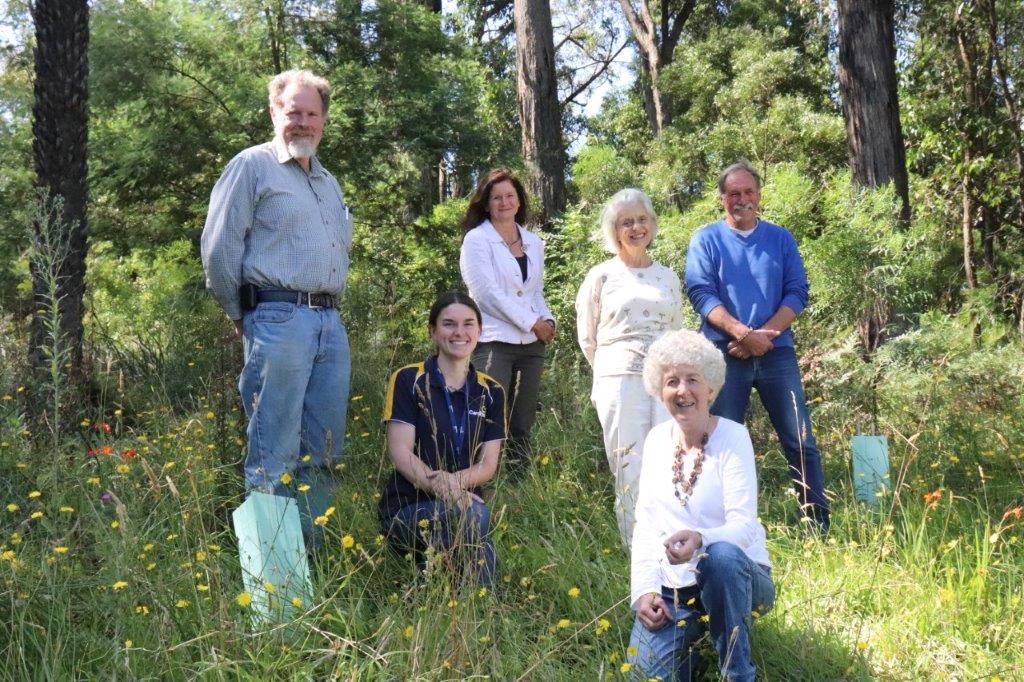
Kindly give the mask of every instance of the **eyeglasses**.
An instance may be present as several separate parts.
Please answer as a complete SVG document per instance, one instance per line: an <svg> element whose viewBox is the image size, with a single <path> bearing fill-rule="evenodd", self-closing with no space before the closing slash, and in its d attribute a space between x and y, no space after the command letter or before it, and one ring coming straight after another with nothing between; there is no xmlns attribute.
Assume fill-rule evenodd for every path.
<svg viewBox="0 0 1024 682"><path fill-rule="evenodd" d="M650 216L644 215L636 218L630 217L622 219L617 223L617 228L622 229L631 229L635 226L647 226L650 222Z"/></svg>

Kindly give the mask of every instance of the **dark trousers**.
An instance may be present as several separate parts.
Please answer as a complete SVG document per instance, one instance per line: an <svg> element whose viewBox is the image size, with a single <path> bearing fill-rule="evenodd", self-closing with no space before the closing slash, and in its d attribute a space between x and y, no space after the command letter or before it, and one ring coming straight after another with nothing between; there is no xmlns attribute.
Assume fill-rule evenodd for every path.
<svg viewBox="0 0 1024 682"><path fill-rule="evenodd" d="M501 342L488 342L478 344L472 356L474 367L492 377L505 388L508 413L508 439L505 449L506 463L521 471L531 456L530 433L536 418L541 377L546 349L544 342L536 341L529 344L513 344Z"/></svg>
<svg viewBox="0 0 1024 682"><path fill-rule="evenodd" d="M814 437L794 348L788 346L778 347L762 356L743 360L728 355L725 343L717 343L725 355L727 369L725 382L710 411L714 414L743 424L752 388L756 388L762 403L780 440L801 505L802 513L816 521L824 532L829 525L829 510L824 491L823 470L819 451Z"/></svg>

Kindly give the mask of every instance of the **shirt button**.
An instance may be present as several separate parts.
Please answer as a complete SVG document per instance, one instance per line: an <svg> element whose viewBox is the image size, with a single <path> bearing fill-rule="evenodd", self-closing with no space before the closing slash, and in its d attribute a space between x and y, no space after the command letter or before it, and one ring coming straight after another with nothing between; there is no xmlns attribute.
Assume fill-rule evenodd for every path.
<svg viewBox="0 0 1024 682"><path fill-rule="evenodd" d="M523 292L520 290L521 291L517 291L517 296L521 297L523 296Z"/></svg>

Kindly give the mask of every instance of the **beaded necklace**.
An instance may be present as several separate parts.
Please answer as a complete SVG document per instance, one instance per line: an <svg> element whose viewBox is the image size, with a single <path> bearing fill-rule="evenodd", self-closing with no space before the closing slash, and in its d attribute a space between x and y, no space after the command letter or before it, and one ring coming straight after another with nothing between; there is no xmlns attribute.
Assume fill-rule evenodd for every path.
<svg viewBox="0 0 1024 682"><path fill-rule="evenodd" d="M675 449L673 468L673 483L674 493L684 509L686 508L694 487L702 470L702 465L705 455L705 448L710 436L705 432L702 437L693 467L688 478L683 477L683 460L686 450L682 442L678 443Z"/></svg>

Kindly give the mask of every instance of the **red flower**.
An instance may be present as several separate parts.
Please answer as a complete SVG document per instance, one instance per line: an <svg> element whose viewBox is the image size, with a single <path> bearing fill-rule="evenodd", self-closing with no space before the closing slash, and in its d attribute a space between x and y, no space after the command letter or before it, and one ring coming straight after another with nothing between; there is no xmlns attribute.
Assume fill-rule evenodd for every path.
<svg viewBox="0 0 1024 682"><path fill-rule="evenodd" d="M1013 508L1004 513L1002 520L1004 521L1011 517L1015 519L1020 520L1024 514L1024 507L1017 507Z"/></svg>
<svg viewBox="0 0 1024 682"><path fill-rule="evenodd" d="M133 449L126 449L121 452L120 455L121 458L126 461L134 458L137 456L137 452Z"/></svg>
<svg viewBox="0 0 1024 682"><path fill-rule="evenodd" d="M95 429L103 432L109 434L112 432L112 427L108 423L104 422L98 422L92 427Z"/></svg>

